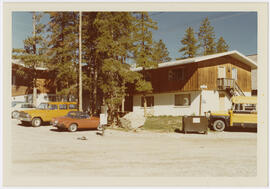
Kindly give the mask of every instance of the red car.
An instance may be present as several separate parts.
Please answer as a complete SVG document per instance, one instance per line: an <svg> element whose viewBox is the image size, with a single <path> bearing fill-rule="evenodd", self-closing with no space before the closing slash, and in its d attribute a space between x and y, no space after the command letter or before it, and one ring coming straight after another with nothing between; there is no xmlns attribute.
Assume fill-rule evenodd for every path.
<svg viewBox="0 0 270 189"><path fill-rule="evenodd" d="M100 118L98 117L91 116L91 117L86 113L78 111L70 111L66 116L53 118L51 122L52 123L54 127L56 127L60 130L68 129L68 131L73 132L77 131L79 129L95 129L102 130L103 128L101 124L100 126Z"/></svg>

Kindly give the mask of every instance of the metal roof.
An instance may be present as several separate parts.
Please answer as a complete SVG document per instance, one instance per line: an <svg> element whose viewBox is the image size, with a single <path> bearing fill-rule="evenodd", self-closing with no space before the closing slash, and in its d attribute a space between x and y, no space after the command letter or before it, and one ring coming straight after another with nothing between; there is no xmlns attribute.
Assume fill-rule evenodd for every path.
<svg viewBox="0 0 270 189"><path fill-rule="evenodd" d="M239 61L248 65L253 69L257 68L257 63L252 60L239 52L235 50L226 52L223 53L219 53L211 55L202 56L198 57L184 59L182 60L178 60L170 62L160 63L157 68L169 67L180 65L184 65L186 64L199 62L211 59L218 58L224 56L230 56L238 60ZM140 71L143 69L140 67L136 68L131 68L132 71ZM152 68L155 69L157 69L156 68Z"/></svg>
<svg viewBox="0 0 270 189"><path fill-rule="evenodd" d="M27 68L27 66L25 66L25 63L24 65L23 61L16 59L12 59L12 64L14 64L22 66ZM42 67L37 67L34 69L39 70L48 70L48 68Z"/></svg>

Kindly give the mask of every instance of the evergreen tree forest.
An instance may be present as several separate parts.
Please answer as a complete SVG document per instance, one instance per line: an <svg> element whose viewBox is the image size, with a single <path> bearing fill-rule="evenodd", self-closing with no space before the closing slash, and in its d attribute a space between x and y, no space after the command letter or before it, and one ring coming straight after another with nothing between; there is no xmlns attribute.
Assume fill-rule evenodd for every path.
<svg viewBox="0 0 270 189"><path fill-rule="evenodd" d="M145 95L152 92L151 82L147 81L145 69L156 67L158 63L170 60L168 51L162 40L155 42L152 37L152 31L157 29L157 25L146 12L82 12L82 67L83 73L82 77L83 89L83 110L88 111L92 114L100 113L100 105L108 105L109 121L115 124L119 118L119 112L123 110L123 105L125 101L125 96L128 96L131 90L135 90ZM13 49L13 59L21 59L30 70L28 74L19 69L20 74L27 77L32 88L36 87L36 78L35 69L40 62L50 71L48 73L51 80L50 87L53 88L57 95L78 98L78 73L79 51L79 12L46 12L49 16L49 22L45 26L39 23L41 17L41 13L33 13L33 23L36 25L34 34L25 40L24 49ZM137 67L142 67L142 72L132 72L130 69L130 63L135 63Z"/></svg>
<svg viewBox="0 0 270 189"><path fill-rule="evenodd" d="M212 54L226 52L229 50L229 46L226 42L223 37L220 37L217 42L216 40L216 36L215 35L214 28L211 24L208 18L207 16L205 19L203 19L199 28L199 31L196 33L192 27L188 27L184 36L180 42L181 42L182 46L179 50L180 53L182 53L182 57L176 59L181 59L190 58L198 56L210 55ZM197 33L197 37L196 39L196 35Z"/></svg>

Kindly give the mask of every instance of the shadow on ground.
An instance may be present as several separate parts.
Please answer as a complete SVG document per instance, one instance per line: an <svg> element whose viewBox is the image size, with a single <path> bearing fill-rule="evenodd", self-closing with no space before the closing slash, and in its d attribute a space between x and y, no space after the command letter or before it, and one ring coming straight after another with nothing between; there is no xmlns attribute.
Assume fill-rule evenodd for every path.
<svg viewBox="0 0 270 189"><path fill-rule="evenodd" d="M66 129L61 129L53 128L51 129L50 130L50 131L57 132L70 132ZM78 129L76 132L92 131L97 131L97 129Z"/></svg>
<svg viewBox="0 0 270 189"><path fill-rule="evenodd" d="M257 128L250 128L234 127L230 127L228 128L223 132L244 132L257 133ZM185 134L183 130L177 129L175 129L174 132L176 133L180 133ZM204 134L206 133L200 132L187 132L187 134ZM218 132L216 131L215 131L212 129L209 131L207 132Z"/></svg>
<svg viewBox="0 0 270 189"><path fill-rule="evenodd" d="M26 127L34 127L30 124L32 123L24 122L26 123L20 123L16 124L19 126ZM39 127L46 126L51 126L51 124L46 122L44 123ZM38 128L37 126L36 128Z"/></svg>
<svg viewBox="0 0 270 189"><path fill-rule="evenodd" d="M228 128L224 131L229 132L247 132L256 133L257 132L257 128L249 128L235 127L230 127Z"/></svg>
<svg viewBox="0 0 270 189"><path fill-rule="evenodd" d="M202 132L187 132L185 133L184 131L177 128L176 130L175 128L174 132L178 133L187 134L206 134L208 133Z"/></svg>

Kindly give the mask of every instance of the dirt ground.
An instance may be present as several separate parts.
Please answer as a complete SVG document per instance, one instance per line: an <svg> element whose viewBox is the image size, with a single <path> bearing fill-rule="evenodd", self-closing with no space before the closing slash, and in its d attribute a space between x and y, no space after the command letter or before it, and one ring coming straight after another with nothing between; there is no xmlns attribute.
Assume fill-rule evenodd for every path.
<svg viewBox="0 0 270 189"><path fill-rule="evenodd" d="M13 163L12 170L15 175L43 176L49 175L70 176L155 176L227 176L231 177L238 176L256 176L256 149L257 132L209 132L208 135L201 134L159 133L146 131L134 132L127 132L107 129L104 136L98 136L94 130L86 131L80 131L75 133L63 132L58 132L53 126L44 126L37 128L19 125L20 121L12 120L12 161ZM79 140L76 138L85 136L88 140Z"/></svg>

